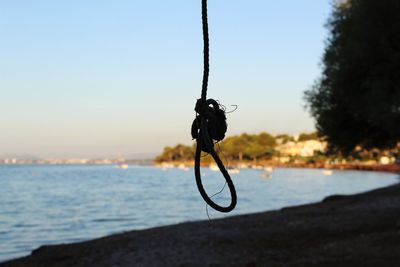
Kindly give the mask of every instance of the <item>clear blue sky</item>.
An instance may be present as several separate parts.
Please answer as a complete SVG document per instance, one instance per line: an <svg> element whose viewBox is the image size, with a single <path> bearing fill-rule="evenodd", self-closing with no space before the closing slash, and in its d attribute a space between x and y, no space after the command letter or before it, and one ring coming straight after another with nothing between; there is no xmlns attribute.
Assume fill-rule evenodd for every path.
<svg viewBox="0 0 400 267"><path fill-rule="evenodd" d="M193 119L195 100L200 96L202 72L201 0L123 0L110 1L90 0L44 0L38 1L10 0L0 2L0 154L32 154L44 157L83 157L123 155L161 151L163 146L180 143L191 143L190 126ZM209 19L211 50L209 97L218 99L227 106L235 103L240 108L228 116L228 134L268 132L293 134L314 130L313 121L303 107L302 93L309 88L320 73L320 61L327 33L324 24L330 12L329 0L251 0L247 1L229 0L209 0Z"/></svg>

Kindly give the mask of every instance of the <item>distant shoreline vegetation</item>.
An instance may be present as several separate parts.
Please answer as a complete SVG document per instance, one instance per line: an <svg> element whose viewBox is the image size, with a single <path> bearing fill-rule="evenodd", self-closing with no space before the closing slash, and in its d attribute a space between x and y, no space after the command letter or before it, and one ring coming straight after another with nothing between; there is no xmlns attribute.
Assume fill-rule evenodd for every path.
<svg viewBox="0 0 400 267"><path fill-rule="evenodd" d="M381 150L379 149L367 149L357 146L352 152L345 155L339 152L334 152L329 149L329 145L324 139L320 138L316 132L308 133L302 133L298 135L279 134L274 136L265 132L257 134L245 134L230 136L215 145L215 150L220 153L221 158L231 166L282 166L295 166L324 167L336 165L345 167L345 165L389 165L398 162L400 143L392 149ZM195 149L195 143L191 145L178 144L174 146L168 146L164 148L162 153L155 158L156 164L183 165L189 166L193 164ZM204 167L213 163L212 158L204 152L202 160Z"/></svg>

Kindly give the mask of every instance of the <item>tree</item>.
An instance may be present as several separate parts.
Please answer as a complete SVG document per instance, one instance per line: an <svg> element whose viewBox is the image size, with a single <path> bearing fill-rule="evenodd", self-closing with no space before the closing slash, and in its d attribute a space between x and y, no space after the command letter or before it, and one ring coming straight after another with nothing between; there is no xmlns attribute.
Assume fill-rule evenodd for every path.
<svg viewBox="0 0 400 267"><path fill-rule="evenodd" d="M229 158L234 159L239 159L241 162L243 159L243 152L246 148L247 147L247 143L245 138L242 138L243 134L242 136L234 136L226 138L223 142L221 147L224 152Z"/></svg>
<svg viewBox="0 0 400 267"><path fill-rule="evenodd" d="M260 157L265 154L265 148L255 141L252 141L247 144L247 145L244 152L245 152L246 155L254 161L255 161Z"/></svg>
<svg viewBox="0 0 400 267"><path fill-rule="evenodd" d="M244 133L244 134L233 136L227 137L221 144L221 149L225 158L232 160L237 160L241 161L250 159L254 161L258 159L265 158L270 158L274 153L275 142L275 138L271 135L265 132L258 135Z"/></svg>
<svg viewBox="0 0 400 267"><path fill-rule="evenodd" d="M305 92L305 99L311 114L316 119L316 125L319 135L326 138L332 149L337 149L346 153L350 152L358 145L367 148L384 148L393 147L400 139L400 0L379 1L375 0L347 0L333 6L333 11L327 24L330 34L323 57L323 67L322 74L311 89Z"/></svg>
<svg viewBox="0 0 400 267"><path fill-rule="evenodd" d="M276 135L275 138L276 142L281 143L283 144L291 141L295 141L293 136L291 136L287 134L278 134L280 135Z"/></svg>
<svg viewBox="0 0 400 267"><path fill-rule="evenodd" d="M317 132L313 132L311 133L301 133L299 136L298 141L317 140L319 139L318 134Z"/></svg>
<svg viewBox="0 0 400 267"><path fill-rule="evenodd" d="M274 147L276 142L275 138L271 135L267 133L263 132L257 136L258 142L259 144L263 146Z"/></svg>
<svg viewBox="0 0 400 267"><path fill-rule="evenodd" d="M157 161L155 162L171 161L194 160L194 146L188 146L181 144L179 144L174 147L168 147L170 146L165 147L161 155L157 156L155 160Z"/></svg>

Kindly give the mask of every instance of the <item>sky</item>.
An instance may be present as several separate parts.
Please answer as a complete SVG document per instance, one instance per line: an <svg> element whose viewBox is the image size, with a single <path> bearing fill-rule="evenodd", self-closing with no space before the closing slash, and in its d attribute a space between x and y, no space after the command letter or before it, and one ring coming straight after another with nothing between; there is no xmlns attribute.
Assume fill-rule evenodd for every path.
<svg viewBox="0 0 400 267"><path fill-rule="evenodd" d="M190 127L195 115L194 110L196 99L200 97L203 64L202 59L201 0L119 0L113 1L91 0L39 0L0 0L0 154L29 154L41 157L104 157L159 153L165 145L191 144ZM330 13L330 0L246 0L209 0L210 56L210 75L208 97L217 99L229 109L231 105L238 105L238 110L228 114L228 135L263 132L295 134L314 131L314 122L304 107L303 92L311 87L321 71L320 64L327 32L324 25Z"/></svg>

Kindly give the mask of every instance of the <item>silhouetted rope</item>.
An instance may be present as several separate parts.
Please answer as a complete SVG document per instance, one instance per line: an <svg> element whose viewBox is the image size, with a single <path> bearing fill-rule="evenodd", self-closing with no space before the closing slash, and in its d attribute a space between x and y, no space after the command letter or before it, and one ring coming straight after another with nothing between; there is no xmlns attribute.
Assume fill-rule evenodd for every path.
<svg viewBox="0 0 400 267"><path fill-rule="evenodd" d="M209 71L209 39L207 15L207 0L202 0L202 21L204 48L204 65L202 87L201 98L197 100L195 110L197 114L195 119L193 122L191 131L193 139L196 139L195 170L196 183L199 191L206 203L216 210L222 212L230 212L235 208L237 201L237 197L235 188L230 176L218 155L214 149L214 142L222 141L227 130L227 126L225 112L221 109L219 104L215 100L206 98L207 94ZM231 194L231 202L229 206L221 206L212 201L212 195L210 198L207 194L202 183L200 170L201 152L202 151L209 153L213 158L219 168L225 179Z"/></svg>
<svg viewBox="0 0 400 267"><path fill-rule="evenodd" d="M201 99L205 101L206 99L208 86L209 68L209 39L208 26L207 5L207 0L202 0L202 18L203 40L204 45L203 56L203 62L204 62L202 87L201 98Z"/></svg>

